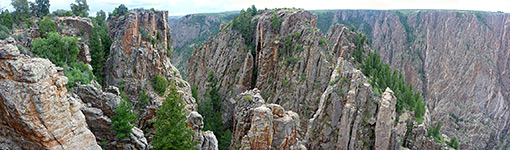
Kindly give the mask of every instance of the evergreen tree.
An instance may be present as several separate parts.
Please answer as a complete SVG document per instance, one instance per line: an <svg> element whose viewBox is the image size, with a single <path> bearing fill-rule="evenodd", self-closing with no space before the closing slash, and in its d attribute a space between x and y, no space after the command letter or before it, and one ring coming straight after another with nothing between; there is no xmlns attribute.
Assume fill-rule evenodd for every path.
<svg viewBox="0 0 510 150"><path fill-rule="evenodd" d="M50 5L49 0L36 0L35 3L36 7L35 12L33 12L35 16L41 17L45 16L49 13L49 9Z"/></svg>
<svg viewBox="0 0 510 150"><path fill-rule="evenodd" d="M156 119L154 122L154 128L156 129L155 138L151 141L155 149L174 150L178 150L197 149L195 146L197 143L191 139L193 133L188 127L187 129L186 117L183 113L184 105L183 101L175 86L175 82L171 81L169 94L163 102L161 107L156 111Z"/></svg>
<svg viewBox="0 0 510 150"><path fill-rule="evenodd" d="M455 136L454 138L453 136L452 140L451 138L449 143L448 141L448 145L453 148L457 150L459 149L459 144Z"/></svg>
<svg viewBox="0 0 510 150"><path fill-rule="evenodd" d="M71 4L70 5L73 15L74 13L76 16L87 17L89 14L88 15L89 7L86 0L75 0L76 4L73 3Z"/></svg>
<svg viewBox="0 0 510 150"><path fill-rule="evenodd" d="M103 84L103 80L105 76L104 71L105 65L105 61L106 61L109 54L110 46L111 46L111 42L107 32L108 32L108 26L105 22L105 19L106 15L104 11L100 10L101 11L97 12L96 17L93 22L94 22L93 30L92 31L89 42L90 44L91 56L92 58L91 65L94 69L94 75L96 76L96 80L101 84Z"/></svg>
<svg viewBox="0 0 510 150"><path fill-rule="evenodd" d="M123 4L121 4L116 8L115 8L113 12L110 14L109 13L109 17L113 17L119 15L123 15L127 13L128 12L128 8Z"/></svg>
<svg viewBox="0 0 510 150"><path fill-rule="evenodd" d="M223 123L221 115L221 104L219 92L217 86L217 80L215 79L215 75L212 71L208 73L208 79L209 85L208 83L209 90L207 90L204 96L204 101L199 105L198 112L203 115L204 119L204 130L210 130L214 133L218 140L218 145L220 150L224 150L229 149L231 142L232 134L230 130L223 130Z"/></svg>
<svg viewBox="0 0 510 150"><path fill-rule="evenodd" d="M23 22L30 16L30 12L29 3L27 0L11 0L11 4L14 8L15 9L14 14L15 21L17 24L21 24Z"/></svg>
<svg viewBox="0 0 510 150"><path fill-rule="evenodd" d="M0 24L8 28L8 29L12 29L13 19L11 15L8 10L5 10L5 12L4 10L0 16L1 20Z"/></svg>
<svg viewBox="0 0 510 150"><path fill-rule="evenodd" d="M136 121L136 115L131 111L132 107L132 105L124 99L122 99L120 104L118 108L114 111L115 115L112 118L113 127L111 128L116 132L118 140L119 139L123 139L130 136L130 135L132 131L133 125Z"/></svg>

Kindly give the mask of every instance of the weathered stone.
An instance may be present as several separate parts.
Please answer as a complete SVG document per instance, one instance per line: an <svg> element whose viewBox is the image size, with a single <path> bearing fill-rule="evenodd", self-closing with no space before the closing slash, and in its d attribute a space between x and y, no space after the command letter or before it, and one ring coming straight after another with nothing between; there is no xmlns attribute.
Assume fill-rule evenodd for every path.
<svg viewBox="0 0 510 150"><path fill-rule="evenodd" d="M83 113L80 111L81 103L68 94L65 85L68 79L56 70L60 70L47 59L32 58L25 56L16 56L19 52L10 38L10 42L0 41L0 54L9 54L4 56L10 56L0 58L0 67L4 70L0 75L0 143L8 143L7 149L96 149L101 149L96 142L95 137L88 128Z"/></svg>
<svg viewBox="0 0 510 150"><path fill-rule="evenodd" d="M231 147L231 149L289 149L292 147L298 147L297 128L299 125L299 116L295 113L291 111L285 111L281 106L274 104L264 104L265 100L261 97L258 89L254 89L241 94L240 94L236 100L236 105L235 110L234 121L233 140ZM279 115L273 113L273 112L282 113Z"/></svg>
<svg viewBox="0 0 510 150"><path fill-rule="evenodd" d="M378 113L377 117L377 121L375 131L375 148L377 149L384 150L389 149L391 130L394 126L395 114L396 96L395 98L393 91L390 89L388 87L382 95L381 101L379 103Z"/></svg>

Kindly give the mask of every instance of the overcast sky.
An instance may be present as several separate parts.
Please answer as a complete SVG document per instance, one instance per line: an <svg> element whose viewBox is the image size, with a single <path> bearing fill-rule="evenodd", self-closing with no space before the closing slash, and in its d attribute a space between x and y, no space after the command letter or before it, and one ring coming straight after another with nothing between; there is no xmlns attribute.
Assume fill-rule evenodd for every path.
<svg viewBox="0 0 510 150"><path fill-rule="evenodd" d="M470 10L499 11L510 13L510 0L87 0L90 8L89 14L94 15L98 10L103 10L110 13L116 7L121 4L125 4L129 9L142 7L147 9L152 8L159 10L168 10L170 15L184 15L194 13L215 12L219 12L235 10L240 10L254 5L258 8L277 8L290 7L303 8L308 10L321 9L447 9ZM75 0L50 0L50 10L51 12L57 9L71 10L69 5ZM0 0L0 7L12 9L10 5L11 0Z"/></svg>

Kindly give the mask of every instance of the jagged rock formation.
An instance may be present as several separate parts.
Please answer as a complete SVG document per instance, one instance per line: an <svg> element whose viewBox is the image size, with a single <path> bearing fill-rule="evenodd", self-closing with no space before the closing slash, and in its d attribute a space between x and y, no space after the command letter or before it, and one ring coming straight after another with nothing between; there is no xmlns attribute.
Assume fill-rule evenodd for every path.
<svg viewBox="0 0 510 150"><path fill-rule="evenodd" d="M199 142L200 143L196 146L202 150L217 150L218 148L218 142L213 132L209 131L201 132L203 128L203 119L201 115L197 112L193 111L188 114L187 119L188 125L195 133L194 137L193 135L193 140L195 140Z"/></svg>
<svg viewBox="0 0 510 150"><path fill-rule="evenodd" d="M297 128L299 125L299 116L295 113L291 111L285 111L280 105L274 104L267 104L263 98L262 98L258 89L252 89L254 90L247 91L237 96L236 101L234 115L234 120L233 141L231 145L231 149L289 149L302 146L298 144L297 133Z"/></svg>
<svg viewBox="0 0 510 150"><path fill-rule="evenodd" d="M117 140L116 136L117 134L111 129L113 124L110 118L114 116L115 109L119 106L121 99L120 94L116 87L110 87L105 91L111 91L115 93L103 92L99 87L99 89L90 84L88 85L78 85L73 89L75 93L83 102L85 106L80 109L85 114L87 122L91 130L94 134L96 136L96 140L100 143L101 147L108 149L135 149L142 150L149 149L149 145L144 135L143 131L135 127L132 130L131 136L125 139Z"/></svg>
<svg viewBox="0 0 510 150"><path fill-rule="evenodd" d="M510 15L506 13L499 13L464 11L443 11L425 10L391 11L337 10L339 11L331 11L331 23L353 24L370 37L372 48L378 50L382 57L383 61L390 64L392 68L401 70L406 76L406 80L414 85L416 90L421 90L428 105L431 120L443 122L441 132L450 137L457 137L462 149L470 148L477 149L487 149L494 148L507 149L510 144L510 113L510 75L508 71L510 67L509 43L510 37L506 26L510 25Z"/></svg>
<svg viewBox="0 0 510 150"><path fill-rule="evenodd" d="M110 51L110 55L106 63L106 75L105 82L106 86L115 86L119 87L120 93L124 93L128 101L136 105L134 109L138 113L140 118L137 123L137 127L143 130L148 134L147 139L150 141L153 136L152 124L148 121L153 119L157 110L168 93L168 91L161 96L157 94L153 88L153 80L156 75L160 76L175 84L178 92L182 97L187 109L189 126L195 133L194 139L199 141L199 145L196 146L202 149L217 149L217 141L215 136L209 131L202 133L202 119L200 115L196 113L197 105L191 93L191 87L186 81L182 79L179 72L170 62L171 44L171 31L168 24L168 11L158 11L134 10L125 15L120 15L115 17L109 18L107 22L110 28L109 34L113 41ZM148 102L147 106L136 104L143 89L147 90Z"/></svg>
<svg viewBox="0 0 510 150"><path fill-rule="evenodd" d="M356 48L355 41L358 34L341 25L333 26L328 34L324 35L315 28L318 17L307 11L299 10L279 10L277 15L282 21L280 29L274 29L273 25L272 11L265 11L253 17L255 49L253 53L246 49L244 39L239 32L227 26L221 29L220 33L202 45L202 48L195 50L189 61L188 76L188 81L198 87L199 101L207 89L206 75L212 71L217 75L220 96L224 103L222 115L226 127L233 126L233 140L231 148L278 148L275 144L275 140L269 140L274 133L268 128L272 126L269 113L274 107L256 105L252 106L243 99L242 95L259 95L244 93L237 97L241 92L255 88L264 90L254 92L260 94L259 99L266 99L266 103L274 103L286 110L297 112L300 121L294 125L298 145L293 146L294 142L287 147L317 149L355 149L386 148L398 149L402 146L409 148L424 148L416 146L423 143L406 137L416 137L424 135L412 131L419 126L424 126L420 133L426 132L426 124L418 124L411 119L412 114L408 114L407 124L399 126L389 118L396 118L395 106L396 100L389 89L384 95L384 103L372 89L367 78L358 70L354 66L351 54ZM371 49L366 45L361 45L366 49ZM375 141L386 144L377 145ZM250 111L239 111L244 109Z"/></svg>
<svg viewBox="0 0 510 150"><path fill-rule="evenodd" d="M0 41L0 65L3 71L1 74L0 87L0 149L101 149L96 142L95 137L87 127L84 114L80 111L81 103L69 94L65 86L67 79L62 72L62 68L57 67L46 59L34 58L24 55L20 55L13 38L9 38L4 41Z"/></svg>
<svg viewBox="0 0 510 150"><path fill-rule="evenodd" d="M62 36L71 37L77 37L78 41L78 50L79 48L78 60L83 62L88 65L91 70L93 69L89 63L91 62L91 57L90 50L88 44L89 38L92 31L93 26L92 22L90 18L80 17L54 17L56 31ZM24 50L19 50L25 54L29 54L30 52L32 40L42 37L37 25L42 19L38 19L32 28L26 29L19 29L11 36L16 37L18 45L22 46Z"/></svg>
<svg viewBox="0 0 510 150"><path fill-rule="evenodd" d="M181 74L185 76L187 71L187 61L195 47L198 46L206 40L211 36L217 34L219 30L221 24L232 19L232 17L238 12L224 12L226 13L206 14L197 14L187 15L183 17L176 19L169 19L169 25L173 30L172 35L173 39L172 41L172 45L174 49L173 53L172 62L179 70Z"/></svg>

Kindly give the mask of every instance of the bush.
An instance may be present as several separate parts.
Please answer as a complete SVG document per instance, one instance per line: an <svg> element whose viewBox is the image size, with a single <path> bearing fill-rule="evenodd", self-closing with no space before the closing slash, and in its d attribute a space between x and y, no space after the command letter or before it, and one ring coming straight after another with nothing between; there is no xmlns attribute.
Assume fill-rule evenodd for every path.
<svg viewBox="0 0 510 150"><path fill-rule="evenodd" d="M156 75L153 80L153 87L155 91L157 91L160 96L165 95L163 94L165 93L167 86L168 88L167 81L165 78L161 77L158 75Z"/></svg>
<svg viewBox="0 0 510 150"><path fill-rule="evenodd" d="M87 65L82 62L74 62L76 63L71 63L70 66L65 65L64 68L64 75L68 78L68 82L66 85L68 88L73 87L76 85L76 82L79 82L83 84L89 84L90 82L93 78L93 74L92 72Z"/></svg>
<svg viewBox="0 0 510 150"><path fill-rule="evenodd" d="M321 38L319 41L319 45L323 46L327 46L326 42L324 38Z"/></svg>
<svg viewBox="0 0 510 150"><path fill-rule="evenodd" d="M132 131L133 125L136 121L136 115L131 111L132 105L124 99L122 99L120 104L118 108L114 111L115 115L112 118L112 122L113 126L112 129L116 132L117 136L115 136L119 139L123 139L130 136L130 135Z"/></svg>
<svg viewBox="0 0 510 150"><path fill-rule="evenodd" d="M139 93L139 99L137 103L137 104L141 106L145 106L148 105L148 94L147 96L146 91L144 87L142 91L142 92Z"/></svg>
<svg viewBox="0 0 510 150"><path fill-rule="evenodd" d="M47 17L45 18L41 21L39 23L39 29L42 37L46 38L48 33L52 32L56 32L56 25L54 21L50 19L48 18L50 17Z"/></svg>
<svg viewBox="0 0 510 150"><path fill-rule="evenodd" d="M276 32L280 30L281 23L283 22L279 17L277 11L274 11L272 15L272 26L274 31Z"/></svg>
<svg viewBox="0 0 510 150"><path fill-rule="evenodd" d="M449 143L448 141L448 146L449 146L457 150L459 149L459 144L456 138L457 137L453 137L450 141Z"/></svg>
<svg viewBox="0 0 510 150"><path fill-rule="evenodd" d="M9 37L10 30L6 27L2 25L0 25L0 39L3 40L4 40Z"/></svg>
<svg viewBox="0 0 510 150"><path fill-rule="evenodd" d="M67 14L68 12L71 13L71 12L65 10L61 9L56 9L58 10L53 11L53 15L61 17L66 16L67 16Z"/></svg>
<svg viewBox="0 0 510 150"><path fill-rule="evenodd" d="M443 141L442 136L440 132L441 125L441 121L438 121L434 127L429 128L428 135L433 138L436 143L439 143Z"/></svg>
<svg viewBox="0 0 510 150"><path fill-rule="evenodd" d="M6 10L1 13L3 14L0 14L1 21L0 24L8 28L8 29L12 29L13 21L13 19L11 15L8 10Z"/></svg>
<svg viewBox="0 0 510 150"><path fill-rule="evenodd" d="M115 8L113 12L109 14L109 17L113 17L119 15L124 15L128 12L128 8L123 4L120 4L117 8Z"/></svg>

